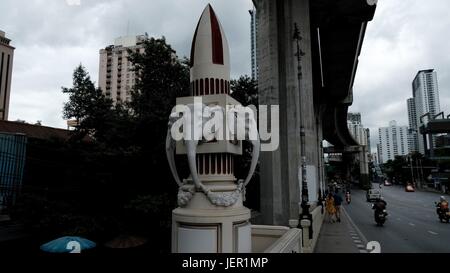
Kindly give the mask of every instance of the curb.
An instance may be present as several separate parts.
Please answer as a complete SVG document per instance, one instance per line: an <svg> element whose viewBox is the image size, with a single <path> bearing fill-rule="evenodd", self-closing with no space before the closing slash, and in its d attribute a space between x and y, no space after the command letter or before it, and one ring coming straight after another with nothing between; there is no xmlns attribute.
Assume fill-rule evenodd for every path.
<svg viewBox="0 0 450 273"><path fill-rule="evenodd" d="M347 213L344 207L340 208L345 215L348 220L349 226L350 224L349 231L350 237L352 238L353 242L359 250L359 253L369 253L366 247L368 243L368 241L361 231L358 228L350 217Z"/></svg>

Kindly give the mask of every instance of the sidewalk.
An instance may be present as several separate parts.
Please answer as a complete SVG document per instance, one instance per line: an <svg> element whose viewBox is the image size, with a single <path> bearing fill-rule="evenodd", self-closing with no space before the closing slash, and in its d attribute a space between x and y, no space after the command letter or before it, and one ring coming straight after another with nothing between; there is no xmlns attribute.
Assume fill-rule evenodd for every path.
<svg viewBox="0 0 450 273"><path fill-rule="evenodd" d="M361 237L349 219L347 214L343 207L341 210L341 222L330 223L328 220L328 215L325 217L317 243L315 248L314 253L368 253L365 249L366 242Z"/></svg>

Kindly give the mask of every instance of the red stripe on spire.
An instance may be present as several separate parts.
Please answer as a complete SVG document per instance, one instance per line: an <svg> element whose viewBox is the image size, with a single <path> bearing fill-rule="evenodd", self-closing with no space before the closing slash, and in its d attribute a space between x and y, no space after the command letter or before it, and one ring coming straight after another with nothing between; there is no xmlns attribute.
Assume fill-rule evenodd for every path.
<svg viewBox="0 0 450 273"><path fill-rule="evenodd" d="M219 64L223 65L224 63L223 48L222 37L219 24L216 16L214 11L211 6L209 6L210 12L211 25L212 39L212 60L214 64Z"/></svg>

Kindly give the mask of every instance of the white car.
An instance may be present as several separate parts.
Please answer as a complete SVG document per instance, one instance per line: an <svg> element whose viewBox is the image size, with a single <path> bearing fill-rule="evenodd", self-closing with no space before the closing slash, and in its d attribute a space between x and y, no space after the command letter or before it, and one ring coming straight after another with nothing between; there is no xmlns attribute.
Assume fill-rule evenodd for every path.
<svg viewBox="0 0 450 273"><path fill-rule="evenodd" d="M379 189L369 189L366 194L367 203L378 199L381 198L381 190Z"/></svg>

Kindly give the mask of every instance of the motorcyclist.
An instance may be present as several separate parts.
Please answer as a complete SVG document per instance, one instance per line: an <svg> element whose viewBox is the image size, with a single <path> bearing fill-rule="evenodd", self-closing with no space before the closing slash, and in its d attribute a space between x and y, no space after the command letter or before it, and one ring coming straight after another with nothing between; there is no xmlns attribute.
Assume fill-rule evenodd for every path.
<svg viewBox="0 0 450 273"><path fill-rule="evenodd" d="M437 210L437 214L439 215L440 214L442 210L448 210L449 206L448 208L448 202L445 198L444 196L441 196L439 201L436 206Z"/></svg>
<svg viewBox="0 0 450 273"><path fill-rule="evenodd" d="M383 197L380 197L379 199L378 197L372 207L375 211L374 212L375 221L377 222L378 225L378 219L380 212L384 213L385 216L387 216L387 212L385 212L387 204Z"/></svg>
<svg viewBox="0 0 450 273"><path fill-rule="evenodd" d="M377 212L381 210L382 211L386 209L387 203L384 199L384 197L379 197L381 198L377 198L373 206L373 209Z"/></svg>
<svg viewBox="0 0 450 273"><path fill-rule="evenodd" d="M346 200L349 205L351 201L351 195L349 189L348 191L347 189L346 193L345 197L346 195Z"/></svg>

